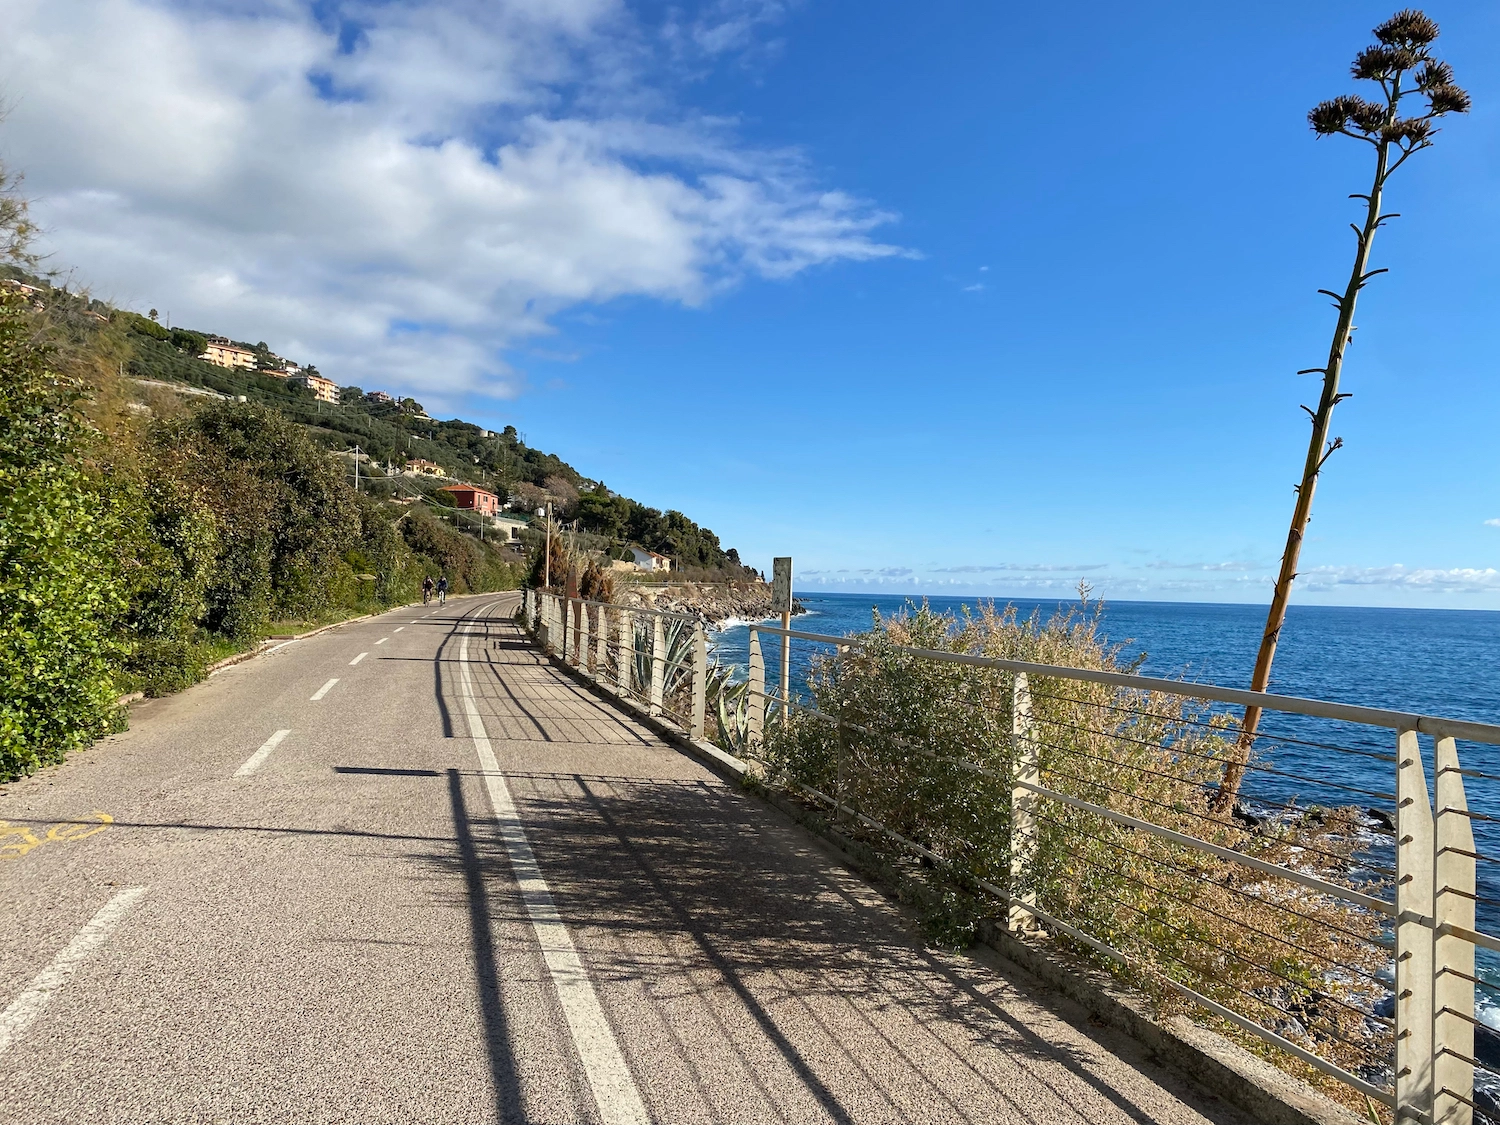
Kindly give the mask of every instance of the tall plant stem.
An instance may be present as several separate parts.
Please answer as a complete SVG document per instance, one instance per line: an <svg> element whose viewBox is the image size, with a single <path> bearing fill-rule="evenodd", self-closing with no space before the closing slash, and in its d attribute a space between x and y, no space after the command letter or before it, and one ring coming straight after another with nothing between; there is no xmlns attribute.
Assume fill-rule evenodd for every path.
<svg viewBox="0 0 1500 1125"><path fill-rule="evenodd" d="M1296 500L1286 545L1251 680L1250 691L1266 691L1297 568L1317 482L1323 464L1336 446L1328 442L1332 413L1341 397L1338 390L1343 359L1350 339L1358 293L1368 279L1366 270L1373 238L1382 218L1380 209L1389 160L1389 144L1383 139L1376 141L1377 163L1363 227L1358 233L1358 245L1347 288L1338 300L1339 315L1324 373L1322 394L1313 421L1302 481L1296 489ZM1240 788L1261 717L1261 708L1247 706L1238 741L1226 767L1214 807L1221 812L1231 808ZM1388 119L1395 117L1395 101L1393 97Z"/></svg>

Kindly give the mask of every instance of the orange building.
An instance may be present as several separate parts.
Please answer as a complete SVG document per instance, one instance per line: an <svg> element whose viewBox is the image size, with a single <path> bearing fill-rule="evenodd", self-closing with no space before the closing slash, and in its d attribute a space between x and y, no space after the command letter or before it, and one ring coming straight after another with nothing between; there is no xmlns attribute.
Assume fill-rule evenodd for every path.
<svg viewBox="0 0 1500 1125"><path fill-rule="evenodd" d="M497 495L479 487L470 485L451 485L440 490L453 496L456 508L475 511L482 515L490 517L497 515L500 509L500 502Z"/></svg>

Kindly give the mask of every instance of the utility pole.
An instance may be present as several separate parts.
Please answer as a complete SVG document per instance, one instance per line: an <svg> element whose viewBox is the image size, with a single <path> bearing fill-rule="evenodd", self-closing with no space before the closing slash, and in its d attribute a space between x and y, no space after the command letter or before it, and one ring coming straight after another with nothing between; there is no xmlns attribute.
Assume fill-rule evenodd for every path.
<svg viewBox="0 0 1500 1125"><path fill-rule="evenodd" d="M354 471L355 491L359 492L359 466L360 448L357 443L354 447Z"/></svg>

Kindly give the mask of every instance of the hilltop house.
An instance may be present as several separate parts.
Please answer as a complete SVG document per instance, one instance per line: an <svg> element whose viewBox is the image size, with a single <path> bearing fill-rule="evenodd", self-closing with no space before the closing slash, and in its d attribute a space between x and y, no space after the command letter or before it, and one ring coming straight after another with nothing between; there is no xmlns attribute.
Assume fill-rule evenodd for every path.
<svg viewBox="0 0 1500 1125"><path fill-rule="evenodd" d="M239 368L254 370L256 366L256 353L252 350L234 344L226 338L215 336L208 339L205 352L198 358L216 365L227 368Z"/></svg>
<svg viewBox="0 0 1500 1125"><path fill-rule="evenodd" d="M454 499L456 508L474 511L483 516L493 517L499 512L500 504L498 496L488 490L468 484L457 484L443 487L439 490L449 494Z"/></svg>
<svg viewBox="0 0 1500 1125"><path fill-rule="evenodd" d="M442 466L434 462L419 458L415 458L408 461L404 471L411 475L422 475L446 478L448 474Z"/></svg>
<svg viewBox="0 0 1500 1125"><path fill-rule="evenodd" d="M382 405L391 404L395 401L392 395L379 390L375 390L365 393L365 399L369 402Z"/></svg>
<svg viewBox="0 0 1500 1125"><path fill-rule="evenodd" d="M318 375L304 371L288 381L301 384L307 387L319 401L335 404L339 403L339 388L335 382Z"/></svg>
<svg viewBox="0 0 1500 1125"><path fill-rule="evenodd" d="M672 560L668 557L640 547L633 546L629 548L637 568L649 571L670 571L672 567Z"/></svg>

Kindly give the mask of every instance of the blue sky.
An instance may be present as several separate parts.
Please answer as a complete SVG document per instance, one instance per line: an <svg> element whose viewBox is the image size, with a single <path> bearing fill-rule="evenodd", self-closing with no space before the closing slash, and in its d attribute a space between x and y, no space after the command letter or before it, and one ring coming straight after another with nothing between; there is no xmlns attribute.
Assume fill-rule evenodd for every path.
<svg viewBox="0 0 1500 1125"><path fill-rule="evenodd" d="M308 358L340 381L414 391L433 409L519 430L617 490L708 524L756 566L791 553L803 588L1035 596L1068 591L1082 577L1113 598L1265 601L1279 556L1318 385L1292 374L1325 356L1334 315L1316 289L1342 287L1352 250L1350 193L1368 187L1368 151L1350 140L1315 140L1304 120L1313 102L1354 89L1346 66L1391 5L1003 4L710 3L192 4L18 0L20 34L0 50L4 95L14 106L0 150L28 173L56 252L98 291ZM1497 322L1500 9L1480 2L1428 6L1445 30L1439 46L1476 104L1392 180L1388 208L1404 215L1378 236L1373 265L1390 268L1363 296L1334 431L1344 439L1320 486L1296 601L1500 609ZM88 85L47 63L82 59L136 97L128 124L84 123ZM227 77L210 66L214 44L233 41L242 59Z"/></svg>

